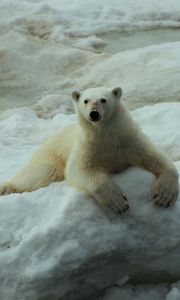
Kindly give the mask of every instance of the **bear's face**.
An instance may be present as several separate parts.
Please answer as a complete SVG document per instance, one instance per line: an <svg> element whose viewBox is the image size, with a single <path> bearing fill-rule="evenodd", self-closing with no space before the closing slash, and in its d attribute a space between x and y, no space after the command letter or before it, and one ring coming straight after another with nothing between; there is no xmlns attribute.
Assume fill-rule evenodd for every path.
<svg viewBox="0 0 180 300"><path fill-rule="evenodd" d="M109 118L115 110L118 104L120 98L122 94L122 88L118 87L111 90L109 90L102 88L95 88L89 89L83 92L77 91L72 92L72 97L74 101L76 111L82 115L85 119L92 123L98 123Z"/></svg>

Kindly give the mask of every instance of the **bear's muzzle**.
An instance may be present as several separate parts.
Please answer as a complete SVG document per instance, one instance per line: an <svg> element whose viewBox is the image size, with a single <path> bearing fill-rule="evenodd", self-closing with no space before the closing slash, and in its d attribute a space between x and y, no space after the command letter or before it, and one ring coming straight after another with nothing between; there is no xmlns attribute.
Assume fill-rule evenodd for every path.
<svg viewBox="0 0 180 300"><path fill-rule="evenodd" d="M97 111L91 111L89 115L91 121L96 122L100 120L101 118L101 116L99 112Z"/></svg>

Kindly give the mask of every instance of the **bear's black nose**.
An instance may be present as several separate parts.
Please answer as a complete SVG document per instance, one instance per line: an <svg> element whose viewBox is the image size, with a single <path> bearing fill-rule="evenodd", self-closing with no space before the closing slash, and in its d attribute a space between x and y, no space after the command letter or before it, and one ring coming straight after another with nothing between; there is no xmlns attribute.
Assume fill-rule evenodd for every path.
<svg viewBox="0 0 180 300"><path fill-rule="evenodd" d="M100 119L100 115L98 111L91 111L89 115L91 120L94 121L99 121Z"/></svg>

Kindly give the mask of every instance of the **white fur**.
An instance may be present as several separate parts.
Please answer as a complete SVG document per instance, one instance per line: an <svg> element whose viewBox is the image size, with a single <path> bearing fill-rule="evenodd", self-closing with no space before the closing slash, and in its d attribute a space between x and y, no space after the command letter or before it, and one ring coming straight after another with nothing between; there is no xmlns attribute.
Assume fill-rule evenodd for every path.
<svg viewBox="0 0 180 300"><path fill-rule="evenodd" d="M137 125L132 119L124 103L120 99L122 91L120 88L109 90L102 88L89 89L84 92L75 91L72 95L78 119L78 123L67 127L53 138L38 149L34 154L30 162L8 182L3 185L0 189L1 195L17 192L32 191L49 184L54 181L58 181L65 178L69 184L82 191L94 197L108 215L116 215L128 209L127 198L123 194L119 186L112 181L110 174L121 171L130 166L139 166L155 174L157 178L152 188L152 195L154 204L165 207L170 205L175 202L178 194L178 175L174 166L170 160L152 144L146 136L142 133ZM100 119L97 121L92 121L90 114L93 110L97 112Z"/></svg>

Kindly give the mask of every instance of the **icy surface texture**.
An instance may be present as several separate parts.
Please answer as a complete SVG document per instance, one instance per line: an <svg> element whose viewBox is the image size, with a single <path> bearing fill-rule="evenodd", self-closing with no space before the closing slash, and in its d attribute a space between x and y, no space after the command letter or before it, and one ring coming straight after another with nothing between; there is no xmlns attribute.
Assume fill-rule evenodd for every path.
<svg viewBox="0 0 180 300"><path fill-rule="evenodd" d="M112 222L106 219L94 200L68 187L65 182L55 183L31 193L16 194L0 197L0 216L1 222L0 233L0 287L2 299L19 299L23 300L50 299L84 299L89 295L93 296L101 290L116 283L121 284L128 280L135 282L153 282L177 280L180 276L180 237L178 228L180 227L180 198L172 208L166 209L153 208L150 191L152 183L155 179L153 175L140 169L132 168L119 175L113 176L114 180L120 185L129 198L130 211ZM0 160L1 165L0 178L1 182L14 174L24 163L36 147L45 139L76 119L74 115L69 116L62 114L58 114L50 119L39 119L33 111L27 108L18 110L0 122L1 137L0 146L1 155ZM175 128L180 126L180 106L176 103L170 104L166 103L137 109L133 113L134 117L143 129L157 145L161 146L176 162L175 164L180 171L180 166L178 154L180 149L179 138L179 132ZM161 123L165 120L170 123L165 134ZM174 145L174 152L169 148L170 143Z"/></svg>

